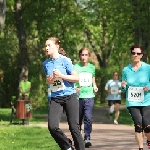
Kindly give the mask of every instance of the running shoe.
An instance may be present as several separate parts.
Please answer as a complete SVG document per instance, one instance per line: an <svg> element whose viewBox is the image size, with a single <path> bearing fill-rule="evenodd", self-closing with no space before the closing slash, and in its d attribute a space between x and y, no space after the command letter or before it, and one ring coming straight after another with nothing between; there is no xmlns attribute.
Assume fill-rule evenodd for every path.
<svg viewBox="0 0 150 150"><path fill-rule="evenodd" d="M85 148L88 148L93 145L91 144L90 140L84 140L85 144Z"/></svg>
<svg viewBox="0 0 150 150"><path fill-rule="evenodd" d="M148 149L149 150L150 150L150 143L147 143Z"/></svg>
<svg viewBox="0 0 150 150"><path fill-rule="evenodd" d="M70 149L66 149L69 150L76 150L72 147L68 148Z"/></svg>
<svg viewBox="0 0 150 150"><path fill-rule="evenodd" d="M114 124L117 125L118 125L118 123L115 119L114 121Z"/></svg>

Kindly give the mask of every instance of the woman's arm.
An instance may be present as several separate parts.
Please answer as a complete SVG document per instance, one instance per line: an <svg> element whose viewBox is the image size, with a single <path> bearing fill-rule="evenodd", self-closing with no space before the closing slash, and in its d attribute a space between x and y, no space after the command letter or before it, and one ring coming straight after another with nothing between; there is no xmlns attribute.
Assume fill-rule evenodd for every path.
<svg viewBox="0 0 150 150"><path fill-rule="evenodd" d="M94 92L98 92L98 89L95 81L95 77L93 77L92 80Z"/></svg>
<svg viewBox="0 0 150 150"><path fill-rule="evenodd" d="M127 84L126 79L127 81L125 71L123 68L122 74L122 78L121 87L121 91L124 92L126 91L126 86Z"/></svg>
<svg viewBox="0 0 150 150"><path fill-rule="evenodd" d="M70 75L65 75L63 74L58 70L57 69L53 71L53 74L54 78L63 78L61 79L66 80L70 82L78 82L79 80L79 76L77 72L75 71L77 70L72 71Z"/></svg>

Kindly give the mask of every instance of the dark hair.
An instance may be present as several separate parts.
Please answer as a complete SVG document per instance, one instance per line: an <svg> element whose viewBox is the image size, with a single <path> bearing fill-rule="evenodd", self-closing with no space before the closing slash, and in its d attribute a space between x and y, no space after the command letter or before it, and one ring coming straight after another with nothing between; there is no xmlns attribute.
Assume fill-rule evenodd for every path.
<svg viewBox="0 0 150 150"><path fill-rule="evenodd" d="M142 54L143 54L142 59L146 58L146 56L143 51L142 46L136 45L135 45L130 48L131 52L135 49L133 48L139 48L140 49Z"/></svg>
<svg viewBox="0 0 150 150"><path fill-rule="evenodd" d="M119 72L115 71L114 70L113 75L116 73L119 74L117 73Z"/></svg>
<svg viewBox="0 0 150 150"><path fill-rule="evenodd" d="M62 56L66 56L66 53L64 49L63 48L59 48L58 53L64 55Z"/></svg>
<svg viewBox="0 0 150 150"><path fill-rule="evenodd" d="M87 50L90 57L91 54L89 49L85 47L84 47L80 49L79 52L79 58L81 54L83 52L81 51Z"/></svg>
<svg viewBox="0 0 150 150"><path fill-rule="evenodd" d="M24 74L23 76L22 74L22 78L28 79L26 78L28 77Z"/></svg>
<svg viewBox="0 0 150 150"><path fill-rule="evenodd" d="M143 51L142 47L138 45L135 45L130 48L131 52L135 49L133 48L138 48L142 51L140 52L143 53Z"/></svg>

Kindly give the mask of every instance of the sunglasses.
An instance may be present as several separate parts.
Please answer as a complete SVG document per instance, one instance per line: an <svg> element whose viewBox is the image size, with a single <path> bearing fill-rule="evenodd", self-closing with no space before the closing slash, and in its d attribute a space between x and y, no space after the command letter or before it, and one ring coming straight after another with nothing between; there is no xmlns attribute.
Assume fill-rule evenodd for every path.
<svg viewBox="0 0 150 150"><path fill-rule="evenodd" d="M88 56L88 54L81 54L81 56Z"/></svg>
<svg viewBox="0 0 150 150"><path fill-rule="evenodd" d="M131 52L132 55L138 54L136 55L141 55L142 53Z"/></svg>

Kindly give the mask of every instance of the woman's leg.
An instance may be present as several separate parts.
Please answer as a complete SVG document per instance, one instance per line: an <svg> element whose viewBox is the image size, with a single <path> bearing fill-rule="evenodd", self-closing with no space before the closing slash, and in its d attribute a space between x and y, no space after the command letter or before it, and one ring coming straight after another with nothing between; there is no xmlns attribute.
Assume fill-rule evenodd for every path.
<svg viewBox="0 0 150 150"><path fill-rule="evenodd" d="M139 148L143 148L143 131L142 116L141 111L142 107L138 106L136 107L128 107L129 112L131 115L132 119L134 123L135 129L135 139L139 147Z"/></svg>
<svg viewBox="0 0 150 150"><path fill-rule="evenodd" d="M146 138L147 136L147 141L148 143L147 142L148 146L149 150L150 148L150 106L145 106L145 108L144 106L142 110L143 118L143 125Z"/></svg>
<svg viewBox="0 0 150 150"><path fill-rule="evenodd" d="M84 115L84 100L83 99L79 99L79 119L80 131L82 131L82 123Z"/></svg>
<svg viewBox="0 0 150 150"><path fill-rule="evenodd" d="M52 136L58 144L61 149L66 150L71 147L71 145L68 138L66 136L63 132L59 127L59 125L61 117L63 110L63 106L62 106L58 103L56 103L56 102L52 100L51 103L49 111L48 120L48 128Z"/></svg>
<svg viewBox="0 0 150 150"><path fill-rule="evenodd" d="M90 135L92 131L92 114L94 102L94 98L85 98L84 101L84 131L85 135L84 136L84 140L90 140Z"/></svg>
<svg viewBox="0 0 150 150"><path fill-rule="evenodd" d="M114 101L112 100L108 100L109 112L108 110L110 120L114 120L113 119L112 115L114 111Z"/></svg>
<svg viewBox="0 0 150 150"><path fill-rule="evenodd" d="M118 124L118 120L120 112L120 104L118 99L118 103L116 100L115 102L114 106L115 104L114 108L115 106L115 116L114 120L116 120Z"/></svg>
<svg viewBox="0 0 150 150"><path fill-rule="evenodd" d="M79 122L79 103L77 99L77 95L76 94L72 94L70 97L70 99L66 104L66 108L65 106L66 112L66 114L69 126L69 129L71 133L72 137L74 141L74 143L76 150L83 150L85 149L84 144L84 142L80 131Z"/></svg>

